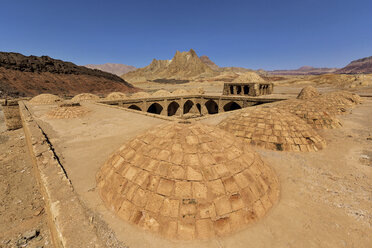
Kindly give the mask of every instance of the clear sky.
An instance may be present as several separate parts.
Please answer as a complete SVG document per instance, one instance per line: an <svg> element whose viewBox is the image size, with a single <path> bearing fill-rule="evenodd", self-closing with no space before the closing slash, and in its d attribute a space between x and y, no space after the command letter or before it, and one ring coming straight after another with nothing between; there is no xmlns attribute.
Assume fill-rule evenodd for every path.
<svg viewBox="0 0 372 248"><path fill-rule="evenodd" d="M189 0L182 1L172 0L133 0L129 1L95 0L85 1L55 0L0 0L0 51L18 52L27 55L48 55L52 57L73 62L80 65L89 64L120 63L142 67L148 65L153 58L162 59L171 59L176 50L184 51L192 48L200 55L208 55L218 66L240 66L253 69L291 69L306 65L318 67L343 67L352 60L372 55L372 0L366 0L281 0L240 1L236 0L223 1Z"/></svg>

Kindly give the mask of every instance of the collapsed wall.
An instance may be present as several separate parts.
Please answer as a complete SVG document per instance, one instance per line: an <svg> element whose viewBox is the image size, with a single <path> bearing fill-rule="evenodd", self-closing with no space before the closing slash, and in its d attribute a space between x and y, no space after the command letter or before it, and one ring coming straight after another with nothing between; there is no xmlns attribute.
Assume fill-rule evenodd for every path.
<svg viewBox="0 0 372 248"><path fill-rule="evenodd" d="M17 100L6 100L2 102L1 103L2 109L4 114L7 130L15 130L21 128L22 128L22 124L19 111L18 102Z"/></svg>

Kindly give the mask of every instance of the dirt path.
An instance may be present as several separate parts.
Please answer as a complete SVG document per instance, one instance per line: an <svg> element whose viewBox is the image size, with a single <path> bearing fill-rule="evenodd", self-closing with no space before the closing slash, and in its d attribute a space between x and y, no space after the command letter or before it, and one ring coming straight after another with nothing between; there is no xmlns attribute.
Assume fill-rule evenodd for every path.
<svg viewBox="0 0 372 248"><path fill-rule="evenodd" d="M4 124L4 120L0 109L0 248L15 247L52 247L49 230L44 209L44 202L40 192L39 187L35 178L31 160L27 151L24 134L22 129L14 131L5 131Z"/></svg>

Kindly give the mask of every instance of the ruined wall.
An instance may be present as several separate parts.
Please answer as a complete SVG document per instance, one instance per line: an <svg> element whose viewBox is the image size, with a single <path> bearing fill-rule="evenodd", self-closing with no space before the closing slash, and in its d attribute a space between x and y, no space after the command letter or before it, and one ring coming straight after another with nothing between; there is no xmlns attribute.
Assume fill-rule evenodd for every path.
<svg viewBox="0 0 372 248"><path fill-rule="evenodd" d="M48 217L48 222L51 232L54 247L71 247L75 248L86 247L105 247L104 243L97 234L95 228L92 224L85 208L81 203L63 167L54 151L54 149L47 136L31 115L26 105L21 100L19 107L21 119L24 129L27 144L32 161L46 206L46 210Z"/></svg>
<svg viewBox="0 0 372 248"><path fill-rule="evenodd" d="M233 95L244 96L259 96L263 95L272 94L273 92L273 83L225 83L224 86L223 91L223 95L230 95L235 96Z"/></svg>
<svg viewBox="0 0 372 248"><path fill-rule="evenodd" d="M16 100L5 100L1 102L2 109L4 113L5 121L7 129L8 130L15 130L21 128L22 128L22 124L19 111L18 101Z"/></svg>

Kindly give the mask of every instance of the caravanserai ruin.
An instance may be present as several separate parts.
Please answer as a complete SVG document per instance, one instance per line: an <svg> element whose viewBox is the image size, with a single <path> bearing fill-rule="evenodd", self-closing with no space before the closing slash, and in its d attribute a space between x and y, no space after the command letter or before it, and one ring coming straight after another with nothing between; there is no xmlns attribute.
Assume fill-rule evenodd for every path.
<svg viewBox="0 0 372 248"><path fill-rule="evenodd" d="M329 165L338 161L327 158L325 154L336 146L334 142L328 143L329 132L344 129L340 113L344 116L361 103L361 98L355 94L344 92L320 93L312 88L305 88L297 98L272 94L273 87L272 83L242 84L224 84L224 94L208 94L202 89L167 91L139 92L129 95L119 92L108 94L105 98L90 94L81 94L66 100L54 95L43 94L32 99L19 101L19 106L10 102L2 102L8 128L23 126L30 151L35 161L49 211L54 217L52 224L53 231L64 238L65 247L87 247L86 239L103 248L102 233L111 230L125 243L137 247L143 244L158 247L180 247L189 246L198 247L215 246L217 241L226 244L232 239L245 245L246 237L274 229L278 233L285 233L280 223L285 222L289 211L302 221L311 222L318 213L309 208L303 209L309 216L297 213L300 200L312 205L311 195L321 190L298 177L314 172L307 167L307 158L315 156ZM330 212L322 214L325 219Z"/></svg>

